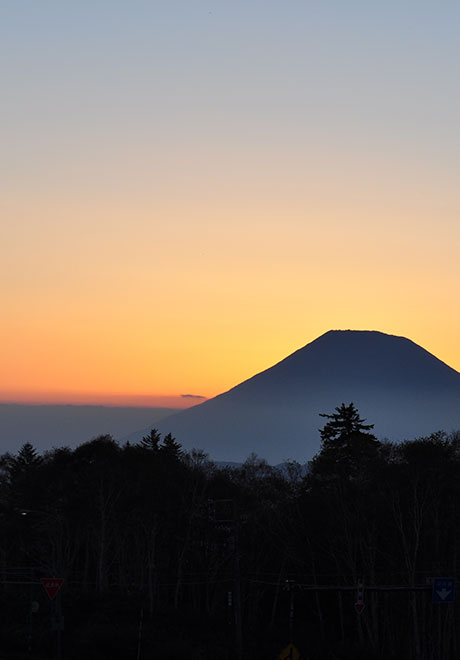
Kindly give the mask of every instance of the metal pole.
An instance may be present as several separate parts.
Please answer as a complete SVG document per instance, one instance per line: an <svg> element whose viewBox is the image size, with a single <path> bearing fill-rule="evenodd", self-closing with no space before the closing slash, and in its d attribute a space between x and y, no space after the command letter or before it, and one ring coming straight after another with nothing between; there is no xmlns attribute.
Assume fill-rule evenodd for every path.
<svg viewBox="0 0 460 660"><path fill-rule="evenodd" d="M32 650L32 593L32 569L29 570L30 575L29 596L29 605L28 638L28 653L31 654Z"/></svg>
<svg viewBox="0 0 460 660"><path fill-rule="evenodd" d="M141 609L140 616L138 634L138 639L137 656L137 660L140 660L141 654L142 631L143 625L143 621L144 611L143 606Z"/></svg>
<svg viewBox="0 0 460 660"><path fill-rule="evenodd" d="M55 608L56 616L55 620L57 631L56 629L57 635L57 659L62 660L62 646L61 641L62 619L61 596L61 594L59 591L56 597L56 610Z"/></svg>
<svg viewBox="0 0 460 660"><path fill-rule="evenodd" d="M241 604L241 582L239 556L239 523L236 503L234 503L233 512L233 522L234 568L234 596L235 618L236 651L238 660L241 660L243 656L242 619Z"/></svg>
<svg viewBox="0 0 460 660"><path fill-rule="evenodd" d="M232 613L233 599L233 595L232 591L228 591L227 594L227 622L230 626L232 622Z"/></svg>
<svg viewBox="0 0 460 660"><path fill-rule="evenodd" d="M290 585L290 601L289 624L289 634L290 642L293 643L294 623L294 592L292 588L292 585Z"/></svg>

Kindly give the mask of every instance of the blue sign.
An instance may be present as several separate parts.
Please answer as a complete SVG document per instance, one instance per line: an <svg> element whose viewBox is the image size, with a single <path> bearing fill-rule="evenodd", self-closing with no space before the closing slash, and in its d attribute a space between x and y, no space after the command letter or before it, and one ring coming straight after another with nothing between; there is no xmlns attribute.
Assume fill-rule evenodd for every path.
<svg viewBox="0 0 460 660"><path fill-rule="evenodd" d="M455 594L455 578L434 578L433 583L432 602L437 602L450 603L454 602Z"/></svg>

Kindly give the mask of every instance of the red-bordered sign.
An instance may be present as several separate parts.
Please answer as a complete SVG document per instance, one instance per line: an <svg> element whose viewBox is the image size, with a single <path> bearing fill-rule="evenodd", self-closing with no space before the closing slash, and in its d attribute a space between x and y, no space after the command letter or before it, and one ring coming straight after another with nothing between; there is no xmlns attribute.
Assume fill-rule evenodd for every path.
<svg viewBox="0 0 460 660"><path fill-rule="evenodd" d="M54 600L58 592L62 586L64 582L64 578L56 578L41 578L41 582L50 600Z"/></svg>

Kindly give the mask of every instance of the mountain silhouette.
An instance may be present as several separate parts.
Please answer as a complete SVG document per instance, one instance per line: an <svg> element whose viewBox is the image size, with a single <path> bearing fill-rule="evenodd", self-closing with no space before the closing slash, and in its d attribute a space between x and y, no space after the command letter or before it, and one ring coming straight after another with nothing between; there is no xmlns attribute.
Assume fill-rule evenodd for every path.
<svg viewBox="0 0 460 660"><path fill-rule="evenodd" d="M201 404L162 419L158 426L163 433L171 432L187 450L193 447L205 450L214 461L243 461L253 452L273 463L293 459L303 462L312 458L320 448L319 429L325 424L318 414L333 412L342 402L355 404L362 418L375 425L374 431L378 437L396 441L410 439L442 429L449 431L460 428L460 374L409 339L373 331L331 330L268 369L243 382L230 390Z"/></svg>

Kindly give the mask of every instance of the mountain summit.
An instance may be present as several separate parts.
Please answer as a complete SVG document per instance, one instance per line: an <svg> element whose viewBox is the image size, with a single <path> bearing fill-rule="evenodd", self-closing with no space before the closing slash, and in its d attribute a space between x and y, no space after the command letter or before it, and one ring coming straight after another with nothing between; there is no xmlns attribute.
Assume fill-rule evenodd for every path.
<svg viewBox="0 0 460 660"><path fill-rule="evenodd" d="M319 428L323 425L319 414L332 412L341 403L354 403L362 416L375 426L374 431L378 437L398 441L428 434L439 429L451 430L460 427L460 374L415 343L405 338L372 331L331 330L268 369L241 383L227 392L194 407L163 419L159 430L172 433L185 448L203 448L213 460L242 461L253 451L273 464L292 458L302 462L311 459L320 448Z"/></svg>

